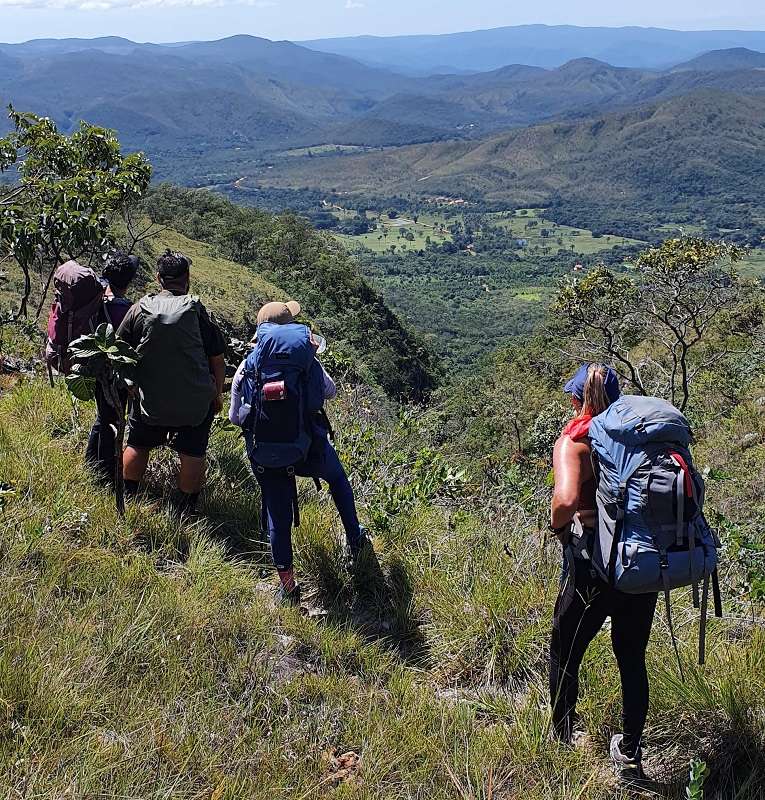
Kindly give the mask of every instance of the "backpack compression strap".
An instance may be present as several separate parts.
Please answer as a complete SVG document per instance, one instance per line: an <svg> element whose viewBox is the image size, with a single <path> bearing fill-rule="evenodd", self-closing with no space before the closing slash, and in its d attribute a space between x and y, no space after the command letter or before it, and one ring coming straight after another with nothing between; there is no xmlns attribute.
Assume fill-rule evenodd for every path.
<svg viewBox="0 0 765 800"><path fill-rule="evenodd" d="M662 567L661 572L664 585L664 589L665 607L668 626L682 682L684 682L685 678L680 655L672 617L670 594L669 579L666 570Z"/></svg>

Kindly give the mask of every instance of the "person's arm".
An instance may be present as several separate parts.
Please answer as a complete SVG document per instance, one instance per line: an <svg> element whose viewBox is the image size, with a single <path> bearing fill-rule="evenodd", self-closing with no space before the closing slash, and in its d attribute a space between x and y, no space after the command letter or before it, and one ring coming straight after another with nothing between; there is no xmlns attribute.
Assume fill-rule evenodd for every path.
<svg viewBox="0 0 765 800"><path fill-rule="evenodd" d="M140 334L136 331L136 321L139 317L139 307L137 303L130 307L118 327L116 333L117 338L121 339L134 348L138 346L140 338ZM137 393L137 386L130 380L125 381L130 396L135 397Z"/></svg>
<svg viewBox="0 0 765 800"><path fill-rule="evenodd" d="M240 364L232 380L232 384L229 411L229 419L232 424L239 425L239 412L242 401L241 392L241 383L246 363L246 358Z"/></svg>
<svg viewBox="0 0 765 800"><path fill-rule="evenodd" d="M137 303L130 307L119 325L116 332L117 337L126 342L134 348L139 344L136 328L136 322L140 310Z"/></svg>
<svg viewBox="0 0 765 800"><path fill-rule="evenodd" d="M211 373L213 376L216 387L216 395L213 401L213 406L217 414L223 409L223 392L225 380L225 359L222 354L214 356L208 358Z"/></svg>
<svg viewBox="0 0 765 800"><path fill-rule="evenodd" d="M216 395L213 401L213 406L217 414L223 407L223 392L225 380L225 357L226 341L219 328L211 318L204 306L200 303L198 307L201 333L205 352L208 358L209 368L214 380L216 388Z"/></svg>
<svg viewBox="0 0 765 800"><path fill-rule="evenodd" d="M553 458L554 477L555 481L551 511L551 526L556 529L563 528L571 523L579 507L581 487L587 476L583 474L584 459L589 457L589 446L584 442L573 441L569 436L563 436L556 442Z"/></svg>
<svg viewBox="0 0 765 800"><path fill-rule="evenodd" d="M337 394L337 388L335 383L326 371L322 365L318 362L321 367L323 380L323 394L324 400L333 400Z"/></svg>

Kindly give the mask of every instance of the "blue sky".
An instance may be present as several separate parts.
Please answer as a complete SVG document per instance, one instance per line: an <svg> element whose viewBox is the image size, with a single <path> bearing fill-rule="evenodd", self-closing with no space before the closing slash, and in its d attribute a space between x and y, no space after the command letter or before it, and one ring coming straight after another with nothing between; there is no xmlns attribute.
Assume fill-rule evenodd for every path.
<svg viewBox="0 0 765 800"><path fill-rule="evenodd" d="M0 0L0 41L22 41L30 38L76 36L119 35L142 41L174 41L217 38L242 32L274 39L301 39L362 34L438 33L529 23L596 25L634 25L697 29L722 28L765 29L765 3L760 0L727 0L723 3L688 0L643 0L621 4L608 0L548 0L543 4L512 0Z"/></svg>

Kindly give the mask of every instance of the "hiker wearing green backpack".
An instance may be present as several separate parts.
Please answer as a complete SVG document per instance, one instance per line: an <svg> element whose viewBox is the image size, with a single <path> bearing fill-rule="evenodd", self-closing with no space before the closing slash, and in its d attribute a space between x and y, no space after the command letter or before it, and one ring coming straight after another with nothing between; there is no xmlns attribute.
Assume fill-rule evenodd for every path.
<svg viewBox="0 0 765 800"><path fill-rule="evenodd" d="M693 586L694 602L702 609L698 659L703 663L705 626L709 587L711 579L717 616L722 615L716 573L718 542L703 516L704 481L695 469L689 448L692 437L687 419L667 401L655 397L621 395L616 372L602 364L584 364L565 386L577 415L564 429L554 448L554 487L550 527L564 546L564 569L554 614L550 661L550 689L555 733L564 741L571 742L575 727L579 669L586 650L608 616L611 620L611 638L621 677L623 733L613 736L609 751L618 774L626 783L640 783L645 778L642 766L642 740L649 704L649 685L646 667L646 653L659 592L664 594L668 623L682 675L682 666L672 624L670 598L672 589Z"/></svg>
<svg viewBox="0 0 765 800"><path fill-rule="evenodd" d="M157 260L157 278L162 291L144 297L132 306L119 327L118 335L136 349L139 358L129 420L128 436L123 461L126 497L135 496L147 467L151 450L164 445L170 446L180 455L180 471L173 506L180 513L193 511L204 482L206 453L213 419L223 406L222 396L225 373L225 339L198 298L189 294L191 260L182 254L168 250Z"/></svg>

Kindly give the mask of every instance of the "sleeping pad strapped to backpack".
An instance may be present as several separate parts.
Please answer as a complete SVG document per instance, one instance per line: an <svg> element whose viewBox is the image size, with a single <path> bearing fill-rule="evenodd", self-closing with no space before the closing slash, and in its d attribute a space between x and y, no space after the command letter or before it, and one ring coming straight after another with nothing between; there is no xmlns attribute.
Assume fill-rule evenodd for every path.
<svg viewBox="0 0 765 800"><path fill-rule="evenodd" d="M695 605L699 607L698 588L703 585L700 659L703 664L705 623L710 578L713 584L716 612L721 615L716 568L719 542L703 515L704 481L694 467L689 447L692 437L689 424L684 415L668 402L657 398L624 395L592 421L589 432L597 490L598 528L590 547L592 565L601 578L619 591L637 594L664 591L671 629L670 590L692 585Z"/></svg>

